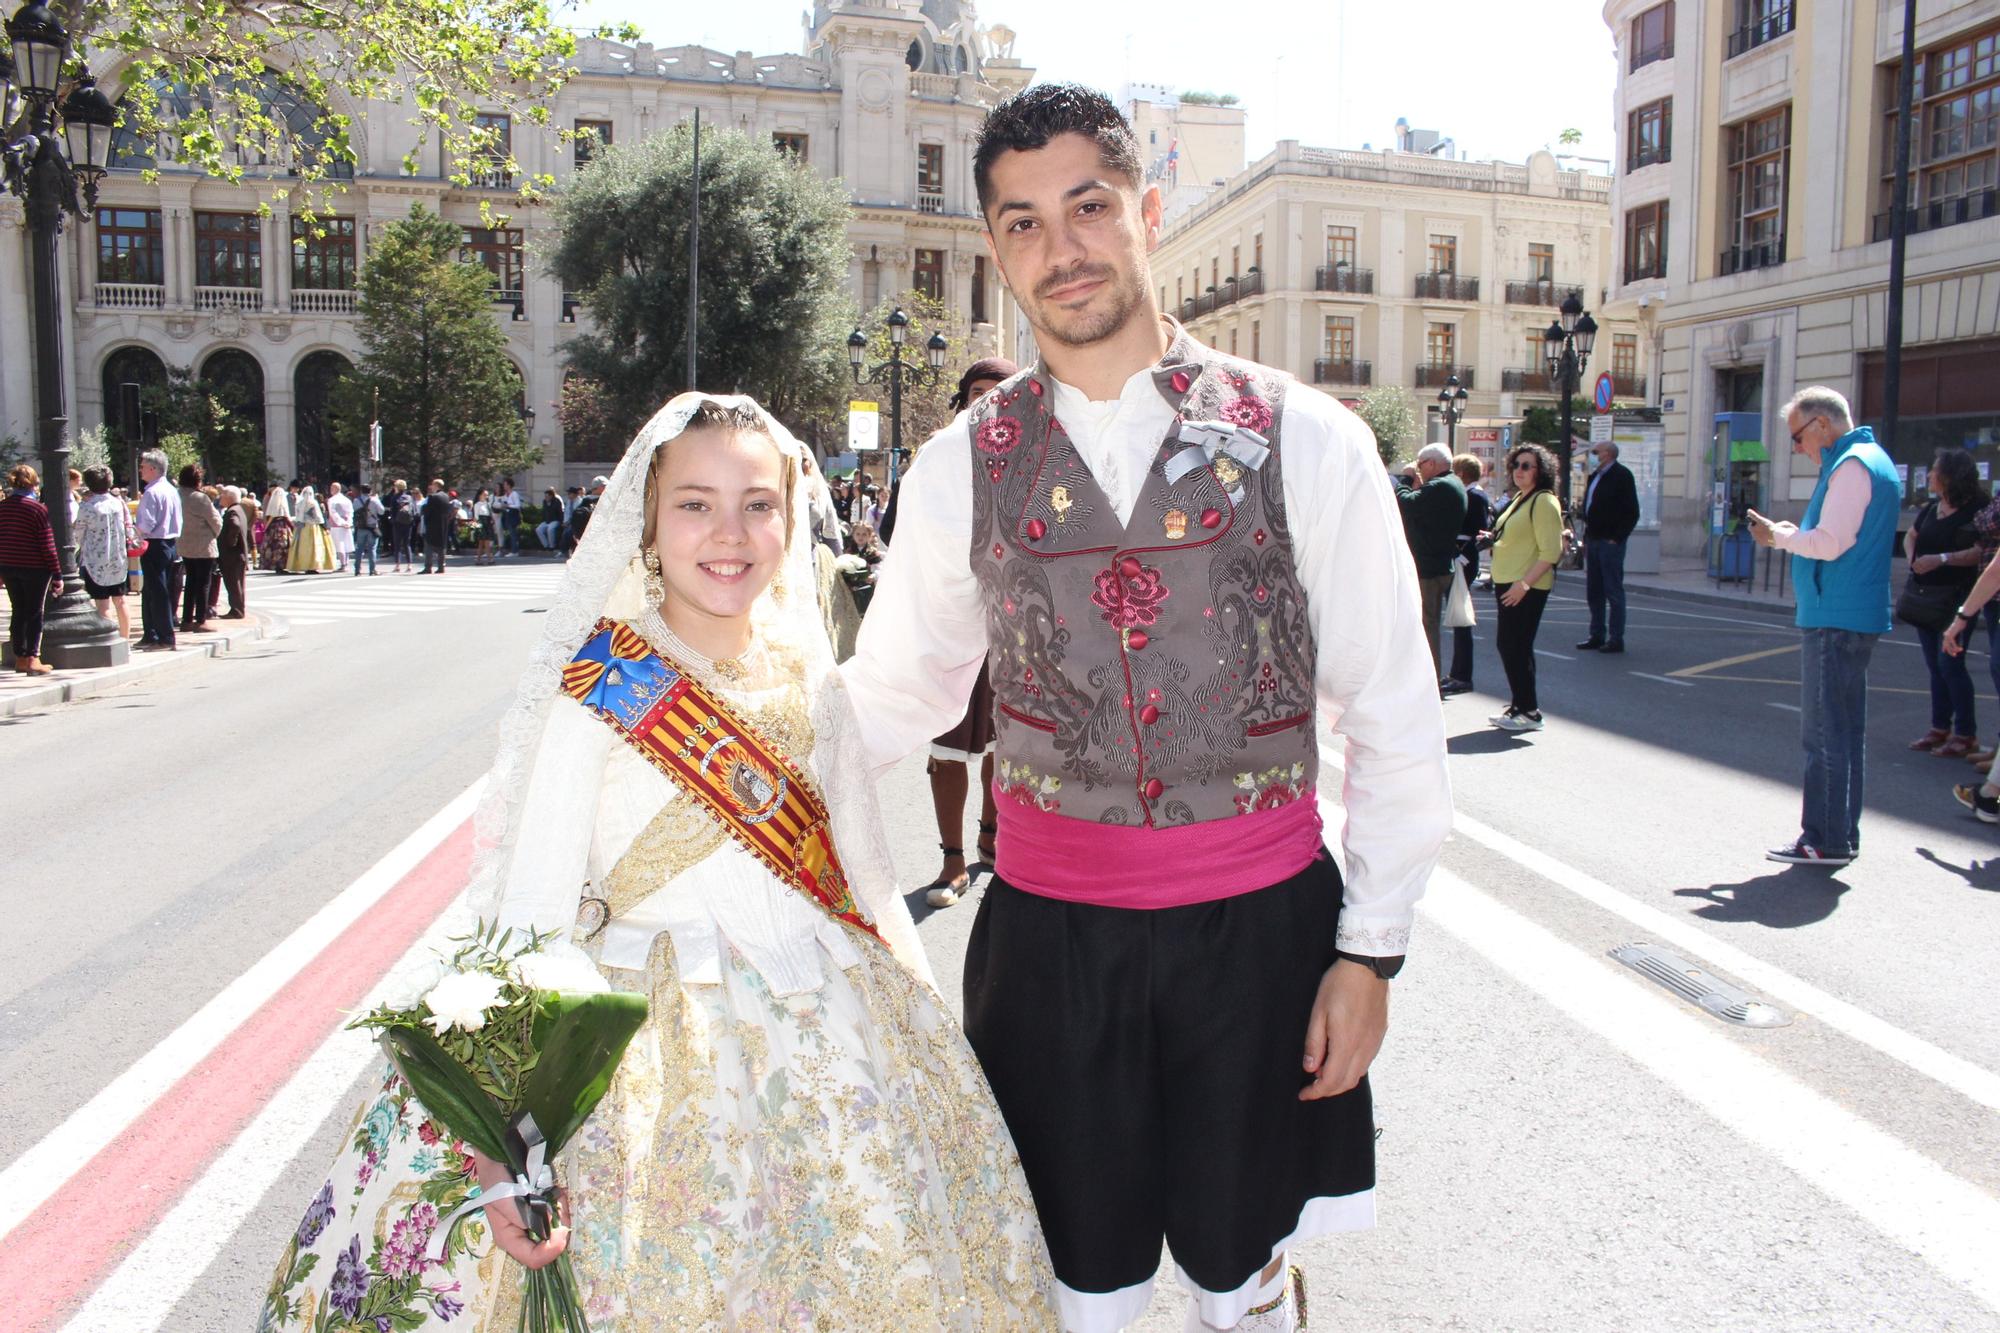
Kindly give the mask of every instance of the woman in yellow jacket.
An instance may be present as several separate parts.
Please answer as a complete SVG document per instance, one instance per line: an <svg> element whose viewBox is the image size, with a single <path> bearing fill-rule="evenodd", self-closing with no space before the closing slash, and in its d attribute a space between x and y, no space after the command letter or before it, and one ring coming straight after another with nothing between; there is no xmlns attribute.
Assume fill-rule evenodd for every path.
<svg viewBox="0 0 2000 1333"><path fill-rule="evenodd" d="M1533 444L1516 447L1506 459L1514 494L1492 528L1491 580L1498 602L1496 645L1509 682L1511 701L1505 712L1490 719L1494 726L1517 732L1540 730L1544 724L1537 695L1534 643L1562 550L1562 515L1554 490L1557 466L1550 452Z"/></svg>

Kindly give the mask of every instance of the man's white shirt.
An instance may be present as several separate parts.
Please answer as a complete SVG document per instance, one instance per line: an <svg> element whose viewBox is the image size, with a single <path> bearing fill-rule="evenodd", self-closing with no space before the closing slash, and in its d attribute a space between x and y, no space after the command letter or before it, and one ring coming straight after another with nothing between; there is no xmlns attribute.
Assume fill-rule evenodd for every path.
<svg viewBox="0 0 2000 1333"><path fill-rule="evenodd" d="M1451 825L1451 806L1440 701L1430 653L1424 642L1414 567L1372 434L1355 414L1315 389L1293 383L1285 397L1280 444L1285 508L1317 647L1316 688L1323 720L1347 742L1341 794L1346 877L1338 947L1374 957L1405 953L1414 910ZM967 415L962 414L927 443L903 480L896 534L861 631L857 654L842 669L861 717L871 764L885 768L959 722L987 650L987 628L982 596L971 566L974 460ZM1093 403L1072 387L1052 380L1052 409L1122 521L1127 521L1175 415L1147 367L1128 380L1116 402Z"/></svg>

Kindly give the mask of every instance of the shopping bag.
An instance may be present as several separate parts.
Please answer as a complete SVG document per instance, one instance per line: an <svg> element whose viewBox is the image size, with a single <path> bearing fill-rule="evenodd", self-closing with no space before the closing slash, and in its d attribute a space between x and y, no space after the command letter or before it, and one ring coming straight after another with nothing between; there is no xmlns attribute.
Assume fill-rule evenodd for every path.
<svg viewBox="0 0 2000 1333"><path fill-rule="evenodd" d="M1476 623L1476 614L1467 582L1468 574L1462 563L1454 562L1453 577L1447 597L1443 619L1445 627L1455 629L1473 627Z"/></svg>

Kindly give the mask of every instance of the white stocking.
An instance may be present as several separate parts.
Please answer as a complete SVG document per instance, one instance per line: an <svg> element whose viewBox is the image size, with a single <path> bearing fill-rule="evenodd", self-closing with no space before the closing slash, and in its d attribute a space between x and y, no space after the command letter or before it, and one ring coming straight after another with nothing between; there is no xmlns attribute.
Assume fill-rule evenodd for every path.
<svg viewBox="0 0 2000 1333"><path fill-rule="evenodd" d="M1291 1285L1291 1271L1282 1254L1276 1261L1276 1276L1261 1284L1252 1298L1250 1309L1231 1327L1238 1333L1294 1333L1303 1328ZM1198 1297L1190 1306L1184 1327L1185 1333L1219 1333L1218 1327L1205 1322L1201 1316L1201 1303Z"/></svg>

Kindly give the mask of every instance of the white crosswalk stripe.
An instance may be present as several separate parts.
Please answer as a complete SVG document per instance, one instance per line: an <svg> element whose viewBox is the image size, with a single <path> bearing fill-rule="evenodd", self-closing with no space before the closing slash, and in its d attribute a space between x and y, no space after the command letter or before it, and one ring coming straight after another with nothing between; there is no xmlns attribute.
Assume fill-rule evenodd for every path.
<svg viewBox="0 0 2000 1333"><path fill-rule="evenodd" d="M257 579L249 589L251 607L281 615L295 629L408 614L433 614L512 601L532 601L552 597L560 586L563 570L560 565L454 569L447 575L424 577L388 573L372 578L340 574Z"/></svg>

